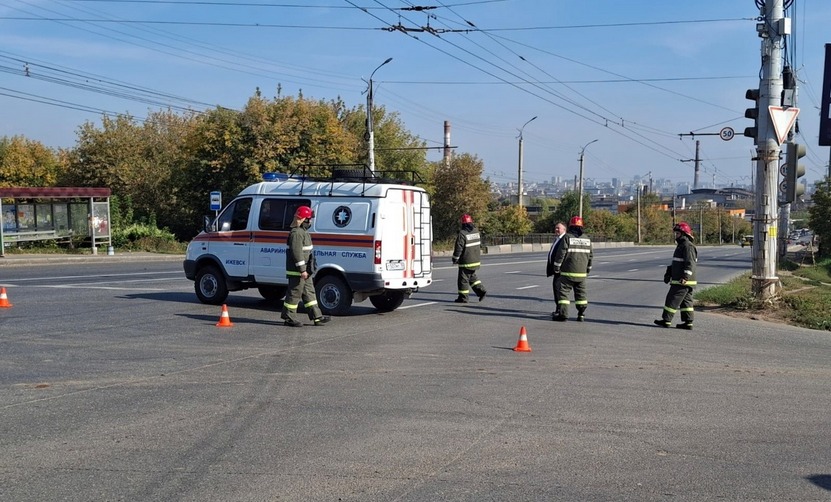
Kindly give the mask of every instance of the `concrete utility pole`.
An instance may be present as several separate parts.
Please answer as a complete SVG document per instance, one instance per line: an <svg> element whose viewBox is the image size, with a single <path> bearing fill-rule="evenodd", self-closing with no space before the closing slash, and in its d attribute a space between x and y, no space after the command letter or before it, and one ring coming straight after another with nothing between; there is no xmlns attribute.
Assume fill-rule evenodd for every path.
<svg viewBox="0 0 831 502"><path fill-rule="evenodd" d="M449 121L444 121L444 143L443 160L445 167L449 167L451 159L451 144L450 140L451 134L451 126Z"/></svg>
<svg viewBox="0 0 831 502"><path fill-rule="evenodd" d="M789 34L789 24L784 17L783 0L766 0L760 9L762 21L757 24L757 33L762 38L761 45L762 75L760 79L756 141L757 150L756 181L756 200L753 227L754 242L752 248L752 289L757 299L765 301L772 299L777 293L780 287L779 279L777 275L777 236L778 178L780 158L780 145L770 117L769 106L779 106L783 88L782 75L782 64L784 36Z"/></svg>
<svg viewBox="0 0 831 502"><path fill-rule="evenodd" d="M373 83L372 78L378 69L392 61L393 57L390 57L373 70L368 81L367 102L367 129L368 151L368 157L370 174L374 175L375 171L374 133L373 118L372 119L373 99Z"/></svg>
<svg viewBox="0 0 831 502"><path fill-rule="evenodd" d="M521 209L523 206L523 128L538 117L534 116L523 125L519 130L519 134L518 138L519 142L518 149L518 205Z"/></svg>
<svg viewBox="0 0 831 502"><path fill-rule="evenodd" d="M580 151L579 160L579 185L578 192L579 210L578 214L582 219L583 209L583 187L584 169L583 171L584 155L585 149L591 144L598 141L597 139L591 141L582 147Z"/></svg>

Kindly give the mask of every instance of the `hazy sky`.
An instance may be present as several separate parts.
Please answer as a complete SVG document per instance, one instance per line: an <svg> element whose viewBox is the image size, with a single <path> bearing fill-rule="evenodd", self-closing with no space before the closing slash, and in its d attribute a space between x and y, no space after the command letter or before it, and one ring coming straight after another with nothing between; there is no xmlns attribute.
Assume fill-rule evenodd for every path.
<svg viewBox="0 0 831 502"><path fill-rule="evenodd" d="M755 19L759 14L754 0L583 0L446 0L426 2L389 0L3 0L0 13L0 136L22 135L54 147L73 147L78 126L87 121L98 122L102 111L143 116L162 107L205 109L218 105L239 110L259 87L265 96L298 94L315 99L341 98L350 106L365 104L366 78L388 57L394 60L375 72L375 104L398 114L407 129L433 146L442 146L444 120L451 122L451 141L458 153L473 153L484 161L486 174L498 183L517 179L519 127L536 116L524 129L525 181L575 177L581 146L598 139L585 150L585 178L601 181L647 175L692 183L694 150L696 138L701 141L702 182L749 184L754 146L741 132L752 122L742 115L751 103L744 99L745 89L758 87L761 59ZM794 32L788 41L787 56L799 79L800 141L808 145L807 178L814 181L825 174L830 150L817 144L825 43L831 43L831 3L826 0L795 0L786 13L793 19ZM679 133L715 133L729 125L738 135L729 143L716 136L679 137ZM442 152L433 149L427 158L439 161Z"/></svg>

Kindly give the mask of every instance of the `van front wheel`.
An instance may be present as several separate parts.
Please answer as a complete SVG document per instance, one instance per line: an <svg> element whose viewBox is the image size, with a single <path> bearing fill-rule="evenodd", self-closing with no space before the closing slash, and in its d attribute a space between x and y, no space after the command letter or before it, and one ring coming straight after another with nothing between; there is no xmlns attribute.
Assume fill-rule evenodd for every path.
<svg viewBox="0 0 831 502"><path fill-rule="evenodd" d="M224 303L228 295L228 290L225 283L225 279L221 272L215 267L211 266L206 266L199 270L195 278L195 293L201 302L210 305L220 305Z"/></svg>
<svg viewBox="0 0 831 502"><path fill-rule="evenodd" d="M318 298L319 306L324 314L333 315L346 315L351 307L353 299L353 293L346 283L338 277L329 275L324 277L319 281L315 285Z"/></svg>
<svg viewBox="0 0 831 502"><path fill-rule="evenodd" d="M403 290L385 290L382 294L369 297L370 302L374 305L379 312L391 312L398 308L404 302L405 295Z"/></svg>

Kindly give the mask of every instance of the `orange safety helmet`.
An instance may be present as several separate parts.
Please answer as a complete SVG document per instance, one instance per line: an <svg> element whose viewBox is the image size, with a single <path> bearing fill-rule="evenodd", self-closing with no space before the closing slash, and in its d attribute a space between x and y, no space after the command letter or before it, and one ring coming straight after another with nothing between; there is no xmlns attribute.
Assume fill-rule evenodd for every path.
<svg viewBox="0 0 831 502"><path fill-rule="evenodd" d="M299 206L295 213L297 218L308 219L313 218L314 214L310 207L306 206Z"/></svg>
<svg viewBox="0 0 831 502"><path fill-rule="evenodd" d="M689 236L690 237L692 237L692 230L688 223L682 221L678 223L673 227L673 231L678 231L683 233Z"/></svg>
<svg viewBox="0 0 831 502"><path fill-rule="evenodd" d="M575 216L570 219L569 226L583 227L584 225L583 220L581 216Z"/></svg>
<svg viewBox="0 0 831 502"><path fill-rule="evenodd" d="M468 214L463 214L461 217L461 223L464 224L468 224L473 223L473 221L472 217Z"/></svg>

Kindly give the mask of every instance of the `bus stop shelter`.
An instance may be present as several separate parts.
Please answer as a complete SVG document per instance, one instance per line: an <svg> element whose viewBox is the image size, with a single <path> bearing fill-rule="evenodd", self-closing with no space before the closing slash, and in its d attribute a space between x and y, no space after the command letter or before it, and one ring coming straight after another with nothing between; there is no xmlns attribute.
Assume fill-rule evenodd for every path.
<svg viewBox="0 0 831 502"><path fill-rule="evenodd" d="M98 245L111 247L110 204L111 189L107 188L87 187L0 187L0 216L2 220L0 227L0 256L5 256L6 248L16 243L48 240L67 241L89 238L93 254L97 254Z"/></svg>

